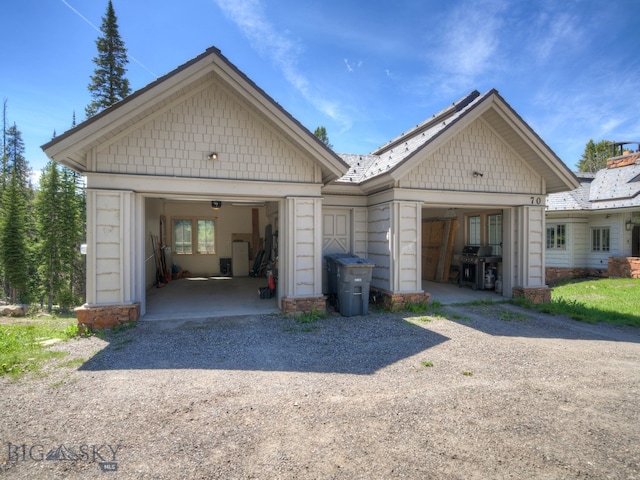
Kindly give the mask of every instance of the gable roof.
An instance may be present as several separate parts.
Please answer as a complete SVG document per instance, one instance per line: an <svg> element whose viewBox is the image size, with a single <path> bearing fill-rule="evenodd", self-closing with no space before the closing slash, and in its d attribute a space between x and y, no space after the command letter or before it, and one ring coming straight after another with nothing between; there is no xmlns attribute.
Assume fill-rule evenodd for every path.
<svg viewBox="0 0 640 480"><path fill-rule="evenodd" d="M212 47L201 54L120 101L47 143L41 147L50 158L82 173L88 170L87 155L92 148L107 141L153 113L162 109L172 102L172 97L212 75L223 82L251 105L294 143L307 152L320 164L324 184L339 177L347 171L348 165L273 99L259 87L225 57L221 53L219 49Z"/></svg>
<svg viewBox="0 0 640 480"><path fill-rule="evenodd" d="M592 210L597 210L632 207L640 207L640 153L636 152L609 159L607 168L602 169L595 173L576 173L581 180L580 186L575 190L561 194L549 195L547 202L547 211Z"/></svg>
<svg viewBox="0 0 640 480"><path fill-rule="evenodd" d="M542 140L503 99L494 88L482 95L478 91L474 91L367 155L341 155L344 161L350 165L349 171L334 183L339 184L359 184L365 189L368 183L387 183L391 184L399 179L456 133L479 117L485 118L502 138L511 145L524 161L544 178L548 192L559 192L576 188L579 184L575 176Z"/></svg>

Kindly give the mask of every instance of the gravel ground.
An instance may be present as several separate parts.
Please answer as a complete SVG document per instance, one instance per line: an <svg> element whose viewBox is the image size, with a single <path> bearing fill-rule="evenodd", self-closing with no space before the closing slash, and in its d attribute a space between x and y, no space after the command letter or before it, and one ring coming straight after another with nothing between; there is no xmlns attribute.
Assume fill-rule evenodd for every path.
<svg viewBox="0 0 640 480"><path fill-rule="evenodd" d="M41 373L18 381L0 378L0 474L8 478L179 478L460 479L490 478L549 479L640 479L640 330L606 325L590 325L530 312L505 303L486 306L447 306L439 318L373 313L365 317L331 317L306 324L279 316L222 318L203 321L140 322L134 329L76 340L50 347L70 352L63 360L51 360ZM74 366L62 363L81 358Z"/></svg>

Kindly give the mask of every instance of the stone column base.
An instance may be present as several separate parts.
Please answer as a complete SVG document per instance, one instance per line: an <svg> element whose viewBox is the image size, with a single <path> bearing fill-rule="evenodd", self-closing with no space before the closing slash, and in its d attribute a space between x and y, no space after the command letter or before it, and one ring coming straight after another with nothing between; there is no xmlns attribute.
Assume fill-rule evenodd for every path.
<svg viewBox="0 0 640 480"><path fill-rule="evenodd" d="M326 313L327 296L320 297L289 298L282 298L282 305L281 309L284 314L295 314L316 312L317 313Z"/></svg>
<svg viewBox="0 0 640 480"><path fill-rule="evenodd" d="M96 307L82 306L75 309L77 317L79 333L92 332L102 329L107 329L137 321L140 316L140 304L136 303L129 305L124 305L102 306Z"/></svg>
<svg viewBox="0 0 640 480"><path fill-rule="evenodd" d="M376 299L374 303L382 306L386 310L393 312L403 310L407 304L428 303L430 302L430 293L425 292L419 293L393 293L376 289L372 289L373 298Z"/></svg>
<svg viewBox="0 0 640 480"><path fill-rule="evenodd" d="M514 287L512 290L513 298L524 298L530 301L535 304L550 303L551 299L551 295L552 289L547 286L542 287L534 287L530 288L524 287Z"/></svg>

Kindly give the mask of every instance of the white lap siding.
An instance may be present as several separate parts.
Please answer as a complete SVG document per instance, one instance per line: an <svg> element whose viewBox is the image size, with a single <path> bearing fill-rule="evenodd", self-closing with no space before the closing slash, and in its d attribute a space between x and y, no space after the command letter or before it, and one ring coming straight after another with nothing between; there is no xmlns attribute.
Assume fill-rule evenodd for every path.
<svg viewBox="0 0 640 480"><path fill-rule="evenodd" d="M372 275L371 286L387 291L391 291L390 278L390 237L391 231L390 218L390 203L368 207L368 259L375 263Z"/></svg>
<svg viewBox="0 0 640 480"><path fill-rule="evenodd" d="M123 304L135 301L136 289L133 273L136 269L134 236L136 232L134 218L135 195L130 192L94 191L88 190L87 195L87 209L92 214L88 215L87 238L88 249L87 258L88 281L87 288L87 304L94 305Z"/></svg>
<svg viewBox="0 0 640 480"><path fill-rule="evenodd" d="M285 238L281 241L280 248L284 250L284 259L286 263L279 268L286 273L283 296L292 298L322 296L322 224L321 220L322 200L318 198L304 198L296 197L284 199L285 212L284 217L284 223L280 228L285 231Z"/></svg>

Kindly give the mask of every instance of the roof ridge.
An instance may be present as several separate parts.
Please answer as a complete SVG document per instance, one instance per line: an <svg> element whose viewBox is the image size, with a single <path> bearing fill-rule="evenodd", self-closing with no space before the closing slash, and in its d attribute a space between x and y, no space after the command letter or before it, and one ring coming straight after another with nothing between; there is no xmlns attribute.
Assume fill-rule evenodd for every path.
<svg viewBox="0 0 640 480"><path fill-rule="evenodd" d="M479 90L474 90L433 115L429 118L419 123L414 127L407 131L402 133L385 144L379 147L370 153L373 155L380 155L385 151L398 145L407 139L429 129L436 124L445 120L463 109L480 96Z"/></svg>

